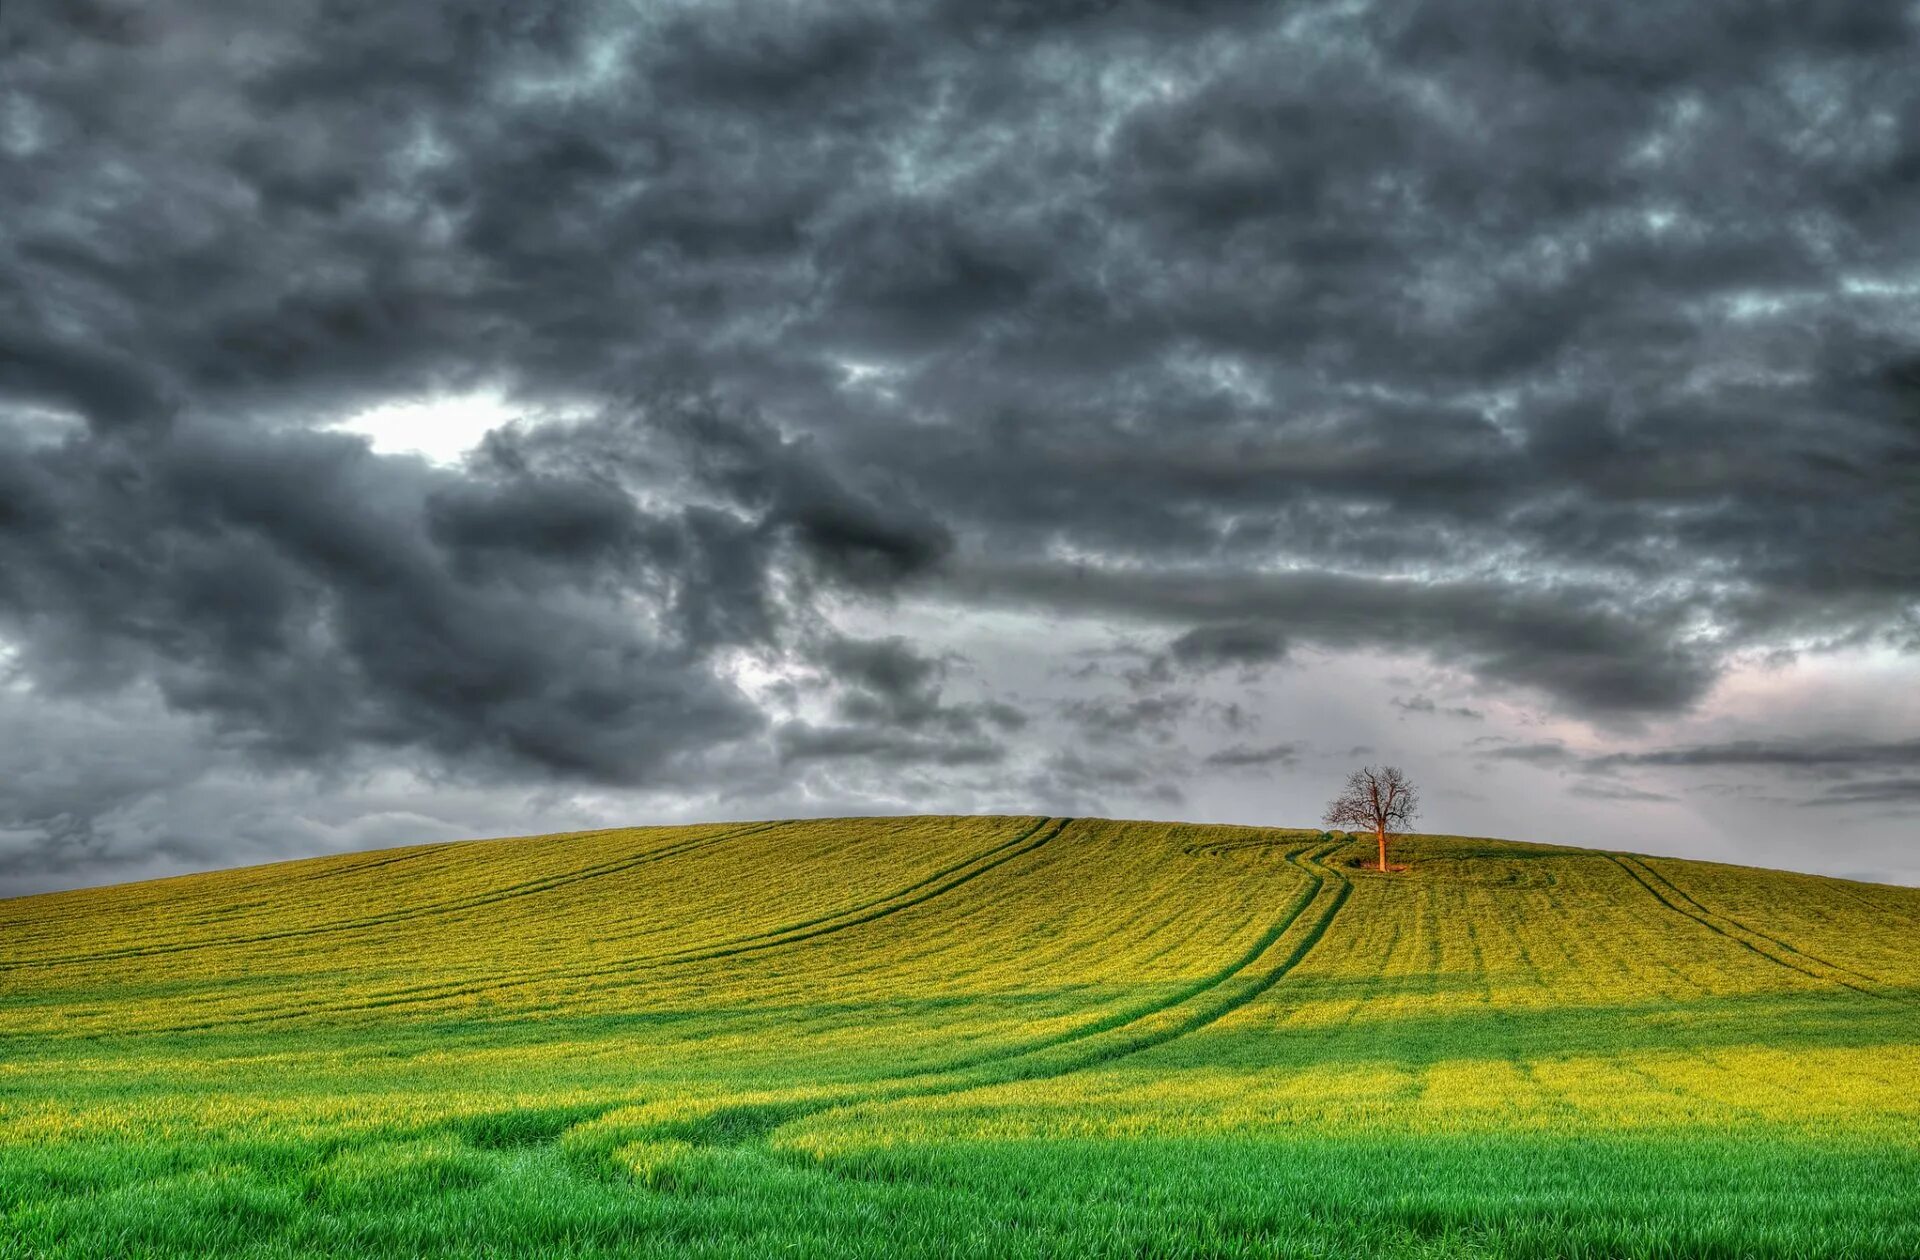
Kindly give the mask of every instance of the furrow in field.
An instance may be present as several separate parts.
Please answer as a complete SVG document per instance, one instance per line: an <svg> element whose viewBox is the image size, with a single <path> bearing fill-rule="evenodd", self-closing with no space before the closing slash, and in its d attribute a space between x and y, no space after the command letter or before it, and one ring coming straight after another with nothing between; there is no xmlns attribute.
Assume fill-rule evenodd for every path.
<svg viewBox="0 0 1920 1260"><path fill-rule="evenodd" d="M596 979L610 975L626 975L663 966L680 965L735 956L814 939L877 920L923 904L1017 858L1033 853L1059 836L1073 820L1043 818L1009 840L895 892L811 921L811 925L770 940L772 933L762 933L730 943L631 959L586 969L543 970L506 976L492 976L479 986L464 984L424 998L466 995L475 992L493 992L527 984ZM386 1006L424 993L424 987L378 994L377 1005Z"/></svg>
<svg viewBox="0 0 1920 1260"><path fill-rule="evenodd" d="M1831 891L1869 910L1881 921L1897 920L1920 929L1920 916L1905 908L1899 908L1871 894L1889 891L1885 889L1858 886L1849 881L1835 879L1831 886Z"/></svg>
<svg viewBox="0 0 1920 1260"><path fill-rule="evenodd" d="M599 979L611 976L621 977L618 988L647 983L644 975L665 969L756 954L775 948L812 942L854 928L881 921L901 912L920 907L996 869L1037 852L1065 833L1075 820L1043 818L1006 844L997 846L973 861L951 868L958 872L936 884L921 880L908 895L828 923L773 939L755 940L739 945L705 947L686 952L648 957L587 969L544 973L526 983ZM890 955L875 955L873 967L899 971L900 958ZM484 992L513 987L518 981L487 983ZM928 947L936 953L947 948L946 943L937 943Z"/></svg>
<svg viewBox="0 0 1920 1260"><path fill-rule="evenodd" d="M1700 913L1718 922L1728 924L1765 941L1797 957L1855 978L1869 985L1886 985L1881 978L1825 958L1772 933L1761 931L1731 914L1708 905L1688 890L1681 887L1649 860L1635 857L1633 863L1678 899Z"/></svg>
<svg viewBox="0 0 1920 1260"><path fill-rule="evenodd" d="M519 985L599 978L671 963L681 964L728 956L823 935L874 920L925 901L965 883L996 866L1037 849L1058 835L1072 819L1061 820L1047 835L1010 853L1056 820L1044 817L1010 838L901 889L818 918L707 947L634 958L591 969L557 970L546 968L490 977L477 986L471 981L405 987L377 994L351 1006L323 1008L328 1012L387 1008L412 1002L436 1001L483 991L495 992ZM937 889L928 887L947 877L955 877ZM784 931L780 939L768 939Z"/></svg>
<svg viewBox="0 0 1920 1260"><path fill-rule="evenodd" d="M746 954L810 940L881 919L925 903L971 881L993 869L1030 854L1057 838L1075 820L1044 818L1010 842L994 848L950 878L933 886L921 880L910 896L844 920L770 940L734 947L614 962L587 968L546 969L503 977L469 978L436 985L418 985L367 996L356 1002L223 1015L219 1020L142 1031L158 1033L196 1031L215 1026L266 1024L317 1015L341 1015L393 1010L537 985L594 980L610 976L631 977L637 973Z"/></svg>
<svg viewBox="0 0 1920 1260"><path fill-rule="evenodd" d="M366 914L369 890L361 875L380 869L381 901L392 903L394 888L428 888L450 877L471 879L494 871L507 883L477 892L497 891L553 877L544 860L563 844L595 842L637 829L610 828L538 838L530 862L517 843L459 842L411 846L396 853L340 857L282 863L157 881L120 890L130 894L110 916L89 920L48 917L33 923L0 923L10 946L46 945L61 957L21 954L10 961L34 964L131 956L126 949L219 942L278 929L242 926L247 918L284 921L291 885L308 885L296 898L308 927ZM663 830L669 844L685 843L684 832L711 828L640 829L633 842L657 842ZM107 944L91 949L75 939L80 927L99 929L106 923ZM139 945L122 948L116 943L131 934L143 938ZM389 886L387 870L409 862ZM87 895L83 892L57 895L66 901ZM137 930L129 934L126 924L138 923Z"/></svg>
<svg viewBox="0 0 1920 1260"><path fill-rule="evenodd" d="M1230 981L1265 954L1308 906L1318 887L1309 881L1283 913L1249 949L1217 971L1155 1001L1128 1007L1062 1033L944 1064L936 1072L963 1071L989 1063L1026 1056L1124 1028L1194 1000ZM1310 846L1301 845L1285 854L1288 861L1293 861Z"/></svg>
<svg viewBox="0 0 1920 1260"><path fill-rule="evenodd" d="M779 964L788 976L814 975L843 993L863 989L880 1000L906 986L928 995L1003 992L1019 1013L958 1028L926 1031L920 1046L930 1063L906 1074L935 1070L932 1065L990 1059L1052 1041L1093 1021L1109 1020L1115 993L1145 982L1157 993L1192 983L1190 970L1150 965L1170 951L1192 952L1197 931L1217 928L1219 906L1177 896L1143 897L1142 891L1166 879L1170 854L1141 849L1101 850L1111 844L1111 824L1098 822L1073 831L1075 843L1019 870L1019 874L925 922L923 930L891 933L885 941L848 941L844 947L807 952ZM1223 938L1242 943L1261 933L1272 916L1271 904L1260 914L1247 913L1225 927ZM1115 906L1154 906L1156 914L1114 916ZM1080 896L1060 896L1065 881L1078 884ZM1175 858L1175 870L1191 875L1195 868ZM1037 984L1046 996L1019 997Z"/></svg>
<svg viewBox="0 0 1920 1260"><path fill-rule="evenodd" d="M443 853L453 846L449 844L427 844L407 847L402 853L376 857L372 860L334 865L314 873L294 877L301 882L324 881L359 875L373 869L385 867Z"/></svg>
<svg viewBox="0 0 1920 1260"><path fill-rule="evenodd" d="M1176 1006L1188 1005L1230 981L1273 949L1273 945L1311 902L1323 881L1309 872L1309 882L1295 902L1250 950L1211 976L1148 1006L1135 1006L1058 1035L974 1056L914 1074L918 1078L961 1072L993 1062L1023 1058L1123 1030L1151 1020ZM697 957L663 958L654 962L693 962L707 958L739 957L777 944L800 943L872 921L926 902L979 876L994 867L1035 852L1067 829L1072 819L1056 820L1045 818L1010 841L996 845L967 862L960 862L911 886L915 894L881 907L877 898L872 910L771 941L761 941L718 951L700 951ZM1209 1023L1236 1006L1251 1000L1280 978L1278 974L1263 974L1259 988L1247 991L1229 1005L1210 1006L1205 1018L1191 1018L1168 1031L1165 1027L1124 1047L1108 1047L1088 1061L1124 1053L1133 1053ZM386 995L355 1005L352 1010L424 1003L507 987L516 981L494 981L477 985L459 985L456 992ZM630 964L570 972L548 972L523 983L541 983L563 980L592 980L606 974L629 975L642 964ZM1298 845L1285 856L1296 864L1307 845ZM928 947L937 956L951 946ZM1271 845L1282 841L1259 841Z"/></svg>
<svg viewBox="0 0 1920 1260"><path fill-rule="evenodd" d="M1041 935L1043 941L1061 943L1057 950L1026 946L1030 976L1061 979L1060 993L1081 989L1098 994L1115 980L1136 981L1145 965L1177 951L1190 951L1203 931L1193 912L1203 904L1171 894L1158 897L1166 912L1162 917L1130 916L1112 925L1112 892L1102 906L1108 918ZM969 1047L933 1070L947 1072L1067 1045L1157 1016L1166 1008L1188 1002L1228 981L1265 951L1285 924L1273 924L1271 905L1263 913L1246 904L1246 914L1225 928L1224 939L1242 939L1242 933L1253 933L1252 950L1199 978L1169 979L1159 996L1103 1012L1097 1005L1062 1015L1061 1026L1015 1043ZM952 981L995 971L997 951L989 951L961 970L953 970L949 952L930 948L917 957ZM1139 871L1143 881L1122 894L1118 905L1138 905L1142 887L1165 880L1165 869L1149 866ZM1294 840L1293 856L1303 850L1305 837L1294 834L1257 841L1272 848ZM1125 972L1113 974L1109 962L1122 955L1130 959ZM1216 882L1204 876L1204 884L1186 885L1206 897ZM1239 887L1244 877L1237 873L1218 888ZM1067 976L1088 976L1080 986L1066 983ZM1282 919L1295 915L1301 905L1293 905ZM1136 942L1147 951L1142 956L1132 952ZM1194 858L1196 847L1186 847L1184 854Z"/></svg>
<svg viewBox="0 0 1920 1260"><path fill-rule="evenodd" d="M913 883L867 900L839 908L826 914L785 924L722 943L728 945L749 943L835 922L860 912L887 904L908 896L942 879L967 869L1026 840L1051 820L1043 817L1039 822L999 843L940 869Z"/></svg>
<svg viewBox="0 0 1920 1260"><path fill-rule="evenodd" d="M413 846L398 854L364 861L333 864L313 873L288 876L287 884L318 883L338 899L356 895L352 892L332 889L332 885L347 882L372 871L426 858L442 856L455 847L456 843ZM229 904L190 911L166 922L153 922L150 934L159 935L162 931L185 929L220 923L232 917L235 908ZM272 903L267 897L257 896L245 909L268 909ZM311 895L306 898L320 908L331 904ZM85 957L94 958L102 956L94 954ZM583 837L597 833L582 833Z"/></svg>
<svg viewBox="0 0 1920 1260"><path fill-rule="evenodd" d="M1318 862L1341 844L1335 843L1302 859L1303 847L1289 851L1285 860L1306 874L1307 884L1252 949L1204 980L1155 1005L1103 1019L1062 1036L895 1079L840 1086L798 1097L777 1092L757 1098L716 1100L708 1113L692 1119L685 1109L675 1108L654 1132L703 1141L711 1130L740 1131L763 1139L781 1124L841 1108L907 1101L1068 1075L1167 1044L1212 1024L1271 990L1307 956L1326 934L1353 888L1350 879ZM633 1119L637 1133L649 1130L644 1106ZM1264 958L1273 959L1267 968L1254 966Z"/></svg>
<svg viewBox="0 0 1920 1260"><path fill-rule="evenodd" d="M1794 950L1773 938L1756 933L1742 925L1708 911L1641 863L1623 855L1610 855L1613 862L1660 903L1677 915L1697 923L1716 934L1781 967L1823 982L1833 984L1879 999L1894 1000L1888 995L1833 973L1842 970Z"/></svg>
<svg viewBox="0 0 1920 1260"><path fill-rule="evenodd" d="M618 907L607 906L592 935L595 960L646 963L670 954L684 954L760 940L805 926L831 922L911 894L929 882L961 870L1023 840L1045 819L1030 818L986 819L991 825L954 830L965 845L936 844L924 850L926 866L915 871L923 852L889 854L877 864L871 837L821 844L821 833L833 831L833 819L820 826L803 825L777 833L778 849L769 844L731 850L725 860L671 867L669 878L632 891L643 900L622 899ZM532 967L517 958L487 966L488 975L505 979L548 972L556 955L578 962L577 933L567 932L525 956L540 960ZM883 883L904 873L916 881L905 889ZM810 917L796 922L783 922L797 910ZM804 887L804 903L796 907L794 895ZM920 872L936 865L941 868L922 878Z"/></svg>
<svg viewBox="0 0 1920 1260"><path fill-rule="evenodd" d="M1200 1007L1171 1028L1138 1037L1095 1061L1105 1061L1158 1046L1207 1027L1265 994L1291 973L1324 938L1352 891L1352 881L1334 869L1318 865L1338 844L1309 855L1303 862L1296 856L1288 859L1308 872L1312 883L1300 910L1291 916L1265 952L1278 948L1292 926L1311 908L1313 915L1287 952L1249 982Z"/></svg>
<svg viewBox="0 0 1920 1260"><path fill-rule="evenodd" d="M1010 842L886 896L792 928L766 932L731 945L670 953L636 961L634 966L690 963L740 955L803 942L866 924L926 903L969 882L1002 865L1037 851L1058 837L1075 820L1068 818L1057 820L1045 819ZM1039 832L1038 839L1027 840Z"/></svg>
<svg viewBox="0 0 1920 1260"><path fill-rule="evenodd" d="M1309 846L1296 845L1284 856L1307 877L1305 884L1282 913L1253 946L1215 972L1149 1004L1130 1007L1058 1034L919 1070L890 1084L851 1086L799 1109L804 1110L962 1091L1002 1083L1063 1075L1163 1044L1207 1026L1268 991L1305 957L1326 931L1350 887L1343 875L1308 867L1299 859ZM784 1114L792 1115L793 1099L772 1105ZM1314 857L1324 856L1339 845L1322 846ZM1275 958L1276 948L1288 948L1284 956ZM1263 969L1257 966L1264 958L1273 964ZM1258 841L1272 846L1284 840Z"/></svg>
<svg viewBox="0 0 1920 1260"><path fill-rule="evenodd" d="M1302 861L1298 850L1286 855L1289 862L1307 873L1308 884L1255 946L1216 975L1169 1000L1124 1019L1083 1030L1075 1035L998 1061L989 1081L966 1083L959 1088L972 1088L980 1084L1058 1076L1150 1049L1209 1026L1269 991L1301 962L1326 933L1351 891L1351 880L1319 862L1339 844L1323 847ZM1269 957L1291 936L1293 944L1269 966L1249 972L1259 960ZM1065 1049L1063 1056L1049 1056L1049 1051ZM1302 922L1306 926L1297 934L1290 930Z"/></svg>
<svg viewBox="0 0 1920 1260"><path fill-rule="evenodd" d="M0 963L0 970L49 967L144 957L326 935L464 911L517 898L534 895L680 856L727 841L769 830L782 824L767 823L743 829L690 840L564 873L459 898L328 923L246 935L157 944L71 956L29 959Z"/></svg>

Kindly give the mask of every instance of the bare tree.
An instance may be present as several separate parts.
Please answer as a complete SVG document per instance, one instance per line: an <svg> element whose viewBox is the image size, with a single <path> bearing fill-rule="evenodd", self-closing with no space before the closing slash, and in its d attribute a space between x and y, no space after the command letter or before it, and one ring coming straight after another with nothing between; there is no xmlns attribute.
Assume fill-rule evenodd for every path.
<svg viewBox="0 0 1920 1260"><path fill-rule="evenodd" d="M1369 829L1376 835L1379 847L1379 871L1387 871L1387 849L1389 832L1405 832L1418 813L1418 792L1400 769L1392 766L1375 767L1369 766L1351 773L1342 793L1330 803L1324 817L1326 824Z"/></svg>

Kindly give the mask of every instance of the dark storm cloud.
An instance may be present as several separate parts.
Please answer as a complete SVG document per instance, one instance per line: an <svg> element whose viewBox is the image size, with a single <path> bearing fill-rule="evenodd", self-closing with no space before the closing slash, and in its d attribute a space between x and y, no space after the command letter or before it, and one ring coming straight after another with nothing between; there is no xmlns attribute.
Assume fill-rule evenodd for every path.
<svg viewBox="0 0 1920 1260"><path fill-rule="evenodd" d="M922 763L947 767L991 764L1006 757L1005 735L1025 728L1029 719L1019 708L1000 700L977 702L950 700L944 693L952 662L923 655L901 636L864 640L833 633L806 649L806 655L819 672L818 689L831 693L833 721L822 725L798 720L781 725L774 739L782 763L856 760L886 766Z"/></svg>
<svg viewBox="0 0 1920 1260"><path fill-rule="evenodd" d="M1860 805L1920 807L1920 778L1904 778L1872 780L1843 784L1828 788L1822 796L1800 803L1810 807Z"/></svg>
<svg viewBox="0 0 1920 1260"><path fill-rule="evenodd" d="M884 728L853 726L816 727L801 722L784 725L776 734L781 757L788 762L855 759L890 765L927 762L948 767L992 763L1004 758L1005 749L988 740L909 736Z"/></svg>
<svg viewBox="0 0 1920 1260"><path fill-rule="evenodd" d="M1124 757L1093 757L1067 750L1050 756L1030 779L1029 786L1035 798L1073 812L1098 814L1100 803L1118 789L1137 793L1141 800L1177 805L1185 799L1182 789L1164 776L1164 766Z"/></svg>
<svg viewBox="0 0 1920 1260"><path fill-rule="evenodd" d="M1033 602L1088 613L1121 614L1142 619L1183 621L1226 614L1266 618L1303 640L1331 647L1390 646L1467 664L1483 677L1535 687L1597 716L1625 715L1683 705L1701 696L1716 674L1712 657L1680 637L1679 609L1571 584L1534 589L1487 579L1419 580L1326 573L1266 573L1216 570L1148 571L1089 566L983 563L957 571L953 589L979 601Z"/></svg>
<svg viewBox="0 0 1920 1260"><path fill-rule="evenodd" d="M1244 624L1225 623L1199 626L1178 636L1169 644L1168 653L1173 661L1183 666L1205 669L1233 666L1262 666L1284 659L1287 648L1284 638L1272 627Z"/></svg>
<svg viewBox="0 0 1920 1260"><path fill-rule="evenodd" d="M1573 752L1557 741L1540 741L1528 743L1502 746L1492 745L1479 745L1472 755L1485 760L1518 762L1531 765L1554 766L1571 764L1579 760Z"/></svg>
<svg viewBox="0 0 1920 1260"><path fill-rule="evenodd" d="M1482 711L1466 706L1440 706L1431 697L1421 694L1408 697L1394 697L1390 702L1394 707L1407 713L1434 714L1473 720L1484 720L1485 715Z"/></svg>
<svg viewBox="0 0 1920 1260"><path fill-rule="evenodd" d="M1261 747L1238 745L1220 750L1209 755L1205 760L1208 765L1239 769L1292 765L1297 762L1304 750L1303 745L1291 741Z"/></svg>
<svg viewBox="0 0 1920 1260"><path fill-rule="evenodd" d="M210 715L223 729L277 757L312 760L358 744L413 746L612 782L644 780L681 750L753 732L763 719L734 689L699 666L707 647L675 613L674 586L701 562L692 533L676 520L650 517L600 483L525 475L457 480L412 461L377 459L358 438L293 430L261 431L180 423L146 441L76 437L56 446L8 451L8 528L0 532L0 615L24 673L47 689L85 694L148 679L177 710ZM609 591L653 604L655 624L643 633Z"/></svg>
<svg viewBox="0 0 1920 1260"><path fill-rule="evenodd" d="M1587 764L1594 769L1607 770L1619 767L1712 767L1767 768L1797 771L1851 773L1859 770L1920 769L1920 739L1891 741L1807 740L1780 742L1749 740L1688 746L1635 753L1619 753L1588 759Z"/></svg>
<svg viewBox="0 0 1920 1260"><path fill-rule="evenodd" d="M1312 649L1418 654L1615 729L1698 705L1737 648L1920 647L1920 213L1920 93L1913 12L1885 3L1292 5L496 4L380 6L95 1L0 8L0 624L19 684L46 698L147 694L265 767L314 766L374 751L442 775L697 787L757 747L772 794L820 765L989 764L1028 738L1051 800L1162 781L1140 765L1059 757L991 685L958 700L937 655L835 629L835 616L915 598L988 626L983 608L1106 622L1164 648L1137 680L1159 715L1080 695L1068 728L1164 730L1205 711L1197 690ZM548 417L498 431L459 468L384 454L316 427L396 397L484 388ZM739 680L740 652L804 673L756 694ZM102 799L142 788L103 770Z"/></svg>
<svg viewBox="0 0 1920 1260"><path fill-rule="evenodd" d="M1062 705L1061 714L1077 726L1087 739L1096 744L1123 743L1144 739L1150 742L1167 743L1173 741L1179 721L1195 708L1196 702L1192 696L1180 694L1156 694L1122 698L1105 697L1071 700Z"/></svg>
<svg viewBox="0 0 1920 1260"><path fill-rule="evenodd" d="M1575 765L1587 772L1606 773L1635 768L1723 768L1772 770L1821 774L1849 774L1865 770L1920 768L1920 740L1871 741L1803 739L1788 741L1738 740L1641 751L1581 756L1557 740L1511 745L1497 736L1474 740L1474 756L1487 759Z"/></svg>
<svg viewBox="0 0 1920 1260"><path fill-rule="evenodd" d="M1638 769L1723 770L1742 776L1736 790L1764 775L1767 784L1779 791L1783 776L1801 780L1835 780L1813 795L1794 797L1794 803L1808 807L1871 807L1882 810L1920 804L1920 764L1920 740L1875 741L1802 739L1793 741L1743 740L1587 758L1582 768L1603 775Z"/></svg>
<svg viewBox="0 0 1920 1260"><path fill-rule="evenodd" d="M1793 741L1744 740L1667 748L1640 752L1581 756L1557 741L1509 745L1494 743L1477 745L1472 754L1482 760L1515 762L1570 771L1584 777L1567 789L1571 794L1595 800L1668 801L1674 796L1625 781L1637 772L1720 770L1740 775L1764 775L1777 800L1808 806L1898 805L1914 800L1915 777L1899 777L1898 772L1920 769L1920 740L1869 741L1801 739ZM1812 796L1777 796L1783 776L1814 781L1839 779ZM1748 777L1735 782L1699 784L1697 790L1751 797L1759 780ZM1861 779L1861 774L1877 774L1884 777Z"/></svg>
<svg viewBox="0 0 1920 1260"><path fill-rule="evenodd" d="M1567 788L1569 795L1599 801L1650 802L1655 803L1670 802L1676 799L1670 795L1614 783L1580 783Z"/></svg>

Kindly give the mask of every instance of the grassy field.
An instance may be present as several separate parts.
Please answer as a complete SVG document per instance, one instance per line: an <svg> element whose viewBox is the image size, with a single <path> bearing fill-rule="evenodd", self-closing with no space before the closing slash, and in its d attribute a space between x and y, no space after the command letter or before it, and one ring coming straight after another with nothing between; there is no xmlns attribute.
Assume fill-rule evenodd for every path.
<svg viewBox="0 0 1920 1260"><path fill-rule="evenodd" d="M628 830L392 850L0 902L0 1256L1121 1255L1524 1257L1920 1256L1920 891L1617 853L1423 836L1397 850L1412 869L1383 877L1354 867L1370 846L1309 832L1033 817L874 819Z"/></svg>

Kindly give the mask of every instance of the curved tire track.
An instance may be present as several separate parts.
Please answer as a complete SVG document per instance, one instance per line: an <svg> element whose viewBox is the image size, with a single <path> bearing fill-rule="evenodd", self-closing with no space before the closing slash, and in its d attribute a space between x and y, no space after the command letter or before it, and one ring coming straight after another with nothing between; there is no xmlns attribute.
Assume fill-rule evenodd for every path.
<svg viewBox="0 0 1920 1260"><path fill-rule="evenodd" d="M728 841L770 830L784 824L773 822L682 842L555 875L491 890L484 893L345 920L262 933L133 947L92 954L30 959L0 963L0 971L113 961L340 933L447 914L537 894L679 856Z"/></svg>
<svg viewBox="0 0 1920 1260"><path fill-rule="evenodd" d="M1897 1001L1895 997L1832 973L1839 972L1873 983L1871 979L1802 952L1780 940L1754 930L1729 917L1710 910L1638 860L1627 855L1608 854L1609 859L1669 911L1706 929L1783 968L1822 982L1840 986L1880 1000Z"/></svg>
<svg viewBox="0 0 1920 1260"><path fill-rule="evenodd" d="M1036 851L1059 836L1075 819L1046 817L1010 840L948 870L962 873L932 887L926 885L939 874L897 891L918 894L840 921L823 924L779 938L680 954L666 954L584 968L527 973L511 978L492 977L392 990L350 1004L230 1015L214 1021L141 1030L140 1035L198 1031L213 1027L280 1022L317 1015L343 1015L444 1001L448 999L548 983L589 980L751 953L806 941L874 921L927 902L1006 863ZM704 844L758 832L750 831L716 837ZM694 844L673 853L660 853L661 857L676 856Z"/></svg>
<svg viewBox="0 0 1920 1260"><path fill-rule="evenodd" d="M1301 860L1307 845L1286 854L1288 861L1308 874L1309 883L1254 946L1219 972L1150 1007L1106 1019L1034 1045L915 1073L913 1079L975 1072L975 1068L996 1068L933 1088L885 1094L857 1101L889 1101L902 1097L947 1093L1018 1081L1059 1077L1164 1044L1214 1023L1268 992L1301 962L1326 933L1353 888L1351 881L1334 869L1320 865L1320 859L1345 842L1336 842ZM1173 1025L1127 1035L1128 1029L1179 1009L1229 985L1280 944L1315 904L1320 907L1286 953L1246 985L1211 1002L1200 1002L1196 1009ZM1058 1063L1022 1064L1018 1061L1109 1036L1113 1042L1084 1048L1092 1051Z"/></svg>
<svg viewBox="0 0 1920 1260"><path fill-rule="evenodd" d="M1693 907L1702 915L1722 921L1797 956L1871 984L1883 983L1879 978L1810 953L1781 938L1754 928L1728 914L1713 909L1674 882L1650 862L1643 858L1636 857L1631 859L1634 864L1683 902Z"/></svg>
<svg viewBox="0 0 1920 1260"><path fill-rule="evenodd" d="M1037 851L1061 835L1076 819L1070 817L1058 819L1046 818L1013 840L890 895L814 921L820 927L809 924L796 925L806 930L788 931L774 938L772 933L760 934L771 939L745 938L744 943L655 956L630 965L641 966L676 964L713 960L795 944L870 923L926 903L1002 865ZM934 883L956 871L962 872L944 883ZM1040 837L1022 844L1038 832Z"/></svg>
<svg viewBox="0 0 1920 1260"><path fill-rule="evenodd" d="M1058 1078L1166 1044L1212 1024L1271 990L1306 957L1325 935L1353 889L1352 881L1320 860L1347 842L1319 846L1310 857L1300 857L1311 845L1301 846L1286 854L1286 860L1307 873L1309 884L1254 947L1215 975L1150 1008L1132 1012L1123 1020L1104 1020L1061 1037L989 1057L924 1070L902 1078L846 1088L835 1096L746 1103L731 1099L716 1100L709 1114L692 1117L680 1112L671 1121L657 1126L642 1124L622 1136L641 1139L669 1136L706 1145L739 1145L739 1132L764 1142L780 1125L844 1108L947 1095L1018 1082ZM1127 1035L1128 1029L1221 989L1274 949L1315 904L1320 908L1286 953L1244 987L1199 1007L1173 1025ZM1068 1054L1049 1055L1066 1047Z"/></svg>
<svg viewBox="0 0 1920 1260"><path fill-rule="evenodd" d="M589 969L525 971L507 976L494 975L478 985L464 981L447 984L411 986L371 995L367 1002L353 1006L316 1008L322 1012L380 1009L413 1001L422 1002L557 980L593 979L603 975L624 974L661 965L697 961L785 943L784 934L818 925L832 925L807 934L812 936L870 920L928 899L932 894L856 920L836 921L919 890L940 879L970 867L1031 837L1055 819L1047 816L1009 838L901 889L809 920L693 949L638 957ZM988 869L983 866L945 887L950 888ZM766 939L778 935L784 935L782 940ZM1020 855L1009 854L1001 862Z"/></svg>

